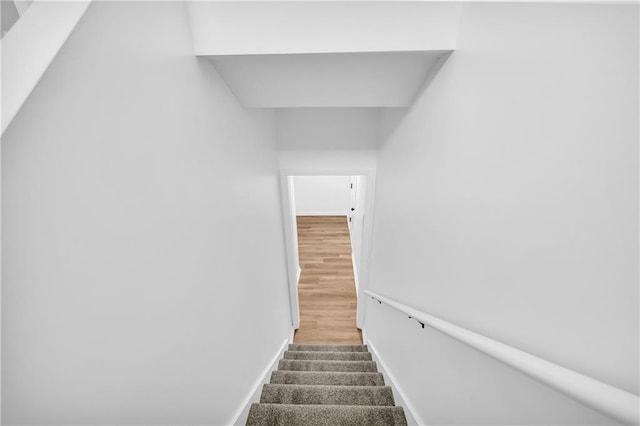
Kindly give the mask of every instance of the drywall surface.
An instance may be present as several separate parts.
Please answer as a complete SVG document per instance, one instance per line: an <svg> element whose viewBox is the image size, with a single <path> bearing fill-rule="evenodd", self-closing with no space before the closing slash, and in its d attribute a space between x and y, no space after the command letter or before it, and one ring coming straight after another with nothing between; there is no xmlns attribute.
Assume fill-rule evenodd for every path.
<svg viewBox="0 0 640 426"><path fill-rule="evenodd" d="M365 222L369 220L367 213L366 195L367 195L367 176L354 176L351 180L353 188L351 192L351 208L355 209L351 212L349 223L353 255L355 262L356 273L357 275L362 267L362 251L363 237ZM355 285L359 286L358 281Z"/></svg>
<svg viewBox="0 0 640 426"><path fill-rule="evenodd" d="M460 4L449 2L356 2L351 1L271 2L189 2L189 13L196 55L229 55L299 53L410 51L423 50L449 50L455 46L456 28L460 12Z"/></svg>
<svg viewBox="0 0 640 426"><path fill-rule="evenodd" d="M450 54L450 50L443 51L381 52L257 55L232 55L207 57L211 62L243 106L267 108L328 107L409 107L426 80Z"/></svg>
<svg viewBox="0 0 640 426"><path fill-rule="evenodd" d="M25 7L29 5L19 2L20 16L11 29L2 39L2 133L5 131L43 75L89 6L90 1L74 1L70 2L48 1L39 1L32 5L27 15Z"/></svg>
<svg viewBox="0 0 640 426"><path fill-rule="evenodd" d="M19 19L20 15L14 1L5 1L0 3L0 11L1 25L0 29L2 38L4 38L4 36L11 28L16 22Z"/></svg>
<svg viewBox="0 0 640 426"><path fill-rule="evenodd" d="M446 320L635 394L638 388L638 5L580 4L464 4L456 50L411 109L382 113L370 283L371 289ZM423 420L430 424L599 424L607 421L595 413L464 346L435 333L376 303L367 305L366 331Z"/></svg>
<svg viewBox="0 0 640 426"><path fill-rule="evenodd" d="M288 215L290 219L290 227L292 243L291 249L293 250L292 259L295 259L296 275L295 283L297 285L301 269L299 263L298 245L297 224L295 219L297 215L296 207L295 186L294 182L295 180L295 176L287 176L286 179L287 184L288 202L288 208L283 208L284 213L288 211Z"/></svg>
<svg viewBox="0 0 640 426"><path fill-rule="evenodd" d="M295 171L301 171L297 174L312 174L345 175L358 174L364 171L375 171L377 158L377 151L372 149L352 150L336 150L326 149L306 150L282 150L278 152L278 162L280 169L290 171L295 175Z"/></svg>
<svg viewBox="0 0 640 426"><path fill-rule="evenodd" d="M378 108L277 108L276 113L279 150L373 150L377 149L377 136Z"/></svg>
<svg viewBox="0 0 640 426"><path fill-rule="evenodd" d="M274 112L243 110L207 61L194 58L186 13L183 3L94 2L2 138L3 269L2 328L2 390L3 424L229 424L283 340L288 338L291 326L275 146Z"/></svg>
<svg viewBox="0 0 640 426"><path fill-rule="evenodd" d="M296 215L340 215L345 216L349 214L350 200L350 176L294 176Z"/></svg>

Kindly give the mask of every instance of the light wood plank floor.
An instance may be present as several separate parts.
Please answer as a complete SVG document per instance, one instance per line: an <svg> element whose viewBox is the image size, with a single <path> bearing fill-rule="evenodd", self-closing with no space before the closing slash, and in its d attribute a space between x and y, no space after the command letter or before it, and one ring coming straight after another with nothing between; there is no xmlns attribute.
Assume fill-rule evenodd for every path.
<svg viewBox="0 0 640 426"><path fill-rule="evenodd" d="M297 216L300 266L302 270L299 285L300 326L294 337L294 343L362 344L361 332L356 326L356 297L354 277L352 265L350 239L346 216Z"/></svg>

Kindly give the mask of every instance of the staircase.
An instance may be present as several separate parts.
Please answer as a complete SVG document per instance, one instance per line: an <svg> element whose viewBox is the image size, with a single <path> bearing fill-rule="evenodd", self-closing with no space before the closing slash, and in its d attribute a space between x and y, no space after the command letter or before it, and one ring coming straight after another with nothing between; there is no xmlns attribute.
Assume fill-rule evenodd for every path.
<svg viewBox="0 0 640 426"><path fill-rule="evenodd" d="M260 402L252 404L247 421L247 426L266 425L407 425L403 408L395 406L393 395L390 387L384 385L384 380L369 352L366 345L309 345L291 344L279 363L278 370L273 372L269 384L264 385Z"/></svg>

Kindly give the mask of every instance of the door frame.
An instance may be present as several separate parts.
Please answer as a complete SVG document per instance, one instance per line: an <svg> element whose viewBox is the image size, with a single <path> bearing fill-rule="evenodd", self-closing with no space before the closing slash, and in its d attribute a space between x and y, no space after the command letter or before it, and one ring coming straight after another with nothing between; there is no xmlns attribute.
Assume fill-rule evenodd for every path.
<svg viewBox="0 0 640 426"><path fill-rule="evenodd" d="M298 289L298 283L300 275L300 271L298 255L297 238L293 233L297 228L297 224L291 213L295 208L292 202L290 179L296 176L366 176L365 210L366 220L363 229L361 261L361 266L358 271L359 277L359 282L357 298L357 328L362 328L364 316L365 303L361 303L364 293L368 286L371 247L373 232L373 222L375 183L375 168L306 168L302 169L280 168L280 184L284 233L291 314L291 321L294 329L298 329L300 324Z"/></svg>

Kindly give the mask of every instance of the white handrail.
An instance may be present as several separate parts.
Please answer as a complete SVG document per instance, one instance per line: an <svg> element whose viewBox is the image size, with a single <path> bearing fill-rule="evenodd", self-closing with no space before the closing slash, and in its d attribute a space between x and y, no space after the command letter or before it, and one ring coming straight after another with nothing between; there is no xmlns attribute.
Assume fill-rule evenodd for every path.
<svg viewBox="0 0 640 426"><path fill-rule="evenodd" d="M365 294L405 314L419 322L443 333L454 339L486 354L563 393L592 408L605 414L625 424L634 425L639 425L640 400L638 396L545 360L530 354L435 317L371 291L365 290Z"/></svg>

